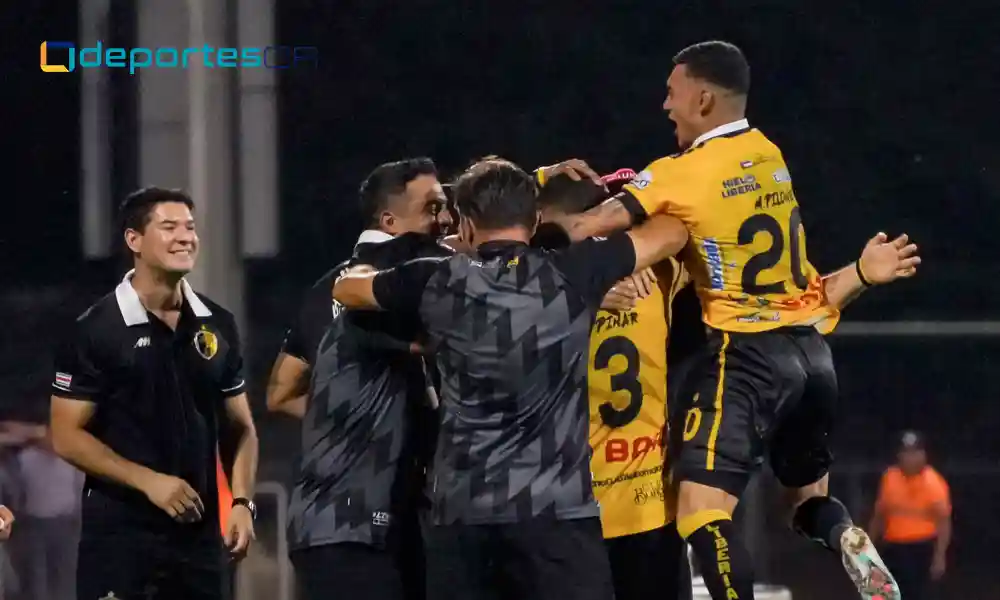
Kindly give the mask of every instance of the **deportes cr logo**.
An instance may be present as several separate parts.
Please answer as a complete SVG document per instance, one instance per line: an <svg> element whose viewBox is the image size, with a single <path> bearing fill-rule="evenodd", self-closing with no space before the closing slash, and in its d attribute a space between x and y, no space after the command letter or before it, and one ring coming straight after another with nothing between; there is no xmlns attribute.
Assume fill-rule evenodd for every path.
<svg viewBox="0 0 1000 600"><path fill-rule="evenodd" d="M319 61L318 47L312 46L216 47L205 45L201 48L185 47L135 48L104 47L102 42L98 42L95 47L77 48L73 42L43 41L40 46L40 69L47 73L70 73L78 68L115 68L128 69L130 75L134 75L139 68L187 68L192 64L201 64L207 68L253 68L286 69L302 66L318 67ZM67 51L55 56L53 50Z"/></svg>

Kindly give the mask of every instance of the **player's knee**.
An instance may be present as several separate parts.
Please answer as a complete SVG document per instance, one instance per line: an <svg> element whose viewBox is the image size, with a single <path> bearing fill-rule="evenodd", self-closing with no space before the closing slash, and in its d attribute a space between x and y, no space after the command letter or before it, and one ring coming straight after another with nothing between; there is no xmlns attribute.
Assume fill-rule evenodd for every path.
<svg viewBox="0 0 1000 600"><path fill-rule="evenodd" d="M775 476L784 488L795 491L802 490L799 502L818 495L828 495L828 473L833 461L832 453L827 448L819 448L806 451L796 450L787 447L783 452L772 448L770 463Z"/></svg>

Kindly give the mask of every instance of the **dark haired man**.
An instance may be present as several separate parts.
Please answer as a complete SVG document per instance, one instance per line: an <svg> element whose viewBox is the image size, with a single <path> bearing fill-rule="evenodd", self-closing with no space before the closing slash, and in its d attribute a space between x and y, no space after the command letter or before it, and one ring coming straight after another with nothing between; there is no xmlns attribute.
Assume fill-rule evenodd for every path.
<svg viewBox="0 0 1000 600"><path fill-rule="evenodd" d="M77 577L78 598L122 597L214 599L226 597L228 576L220 537L216 480L216 454L220 429L238 431L232 481L234 500L226 540L235 558L243 555L252 539L255 511L252 497L257 461L257 439L245 391L239 336L232 314L192 289L183 276L193 270L199 249L191 198L179 191L148 187L131 194L121 206L124 241L133 257L134 268L115 289L80 316L58 351L51 403L52 440L56 453L86 473Z"/></svg>
<svg viewBox="0 0 1000 600"><path fill-rule="evenodd" d="M422 323L442 379L440 434L429 489L433 524L428 533L428 592L432 599L475 598L497 591L502 599L611 599L613 592L591 481L587 435L587 349L591 323L604 296L615 282L676 252L686 243L686 232L676 219L660 216L633 231L549 253L527 245L538 223L536 179L508 161L491 159L476 163L457 179L454 188L462 238L474 249L474 254L412 261L379 273L366 266L353 269L335 283L334 298L350 309L378 309Z"/></svg>
<svg viewBox="0 0 1000 600"><path fill-rule="evenodd" d="M914 275L920 260L904 234L891 242L881 233L867 243L858 261L822 278L807 260L801 214L781 151L744 118L751 73L742 52L731 43L712 41L690 46L676 55L663 106L674 123L682 153L652 162L617 196L576 219L569 227L576 238L625 227L657 212L681 218L692 237L683 259L694 279L710 334L708 358L694 370L679 399L687 410L683 420L671 428L675 479L679 481L678 528L699 559L708 589L716 600L753 597L753 575L749 555L736 536L730 517L745 486L767 451L775 474L788 491L794 529L840 555L863 598L897 598L900 591L865 533L854 525L843 504L828 495L828 472L832 459L829 443L837 397L837 383L830 350L822 336L836 326L841 310L867 287Z"/></svg>
<svg viewBox="0 0 1000 600"><path fill-rule="evenodd" d="M668 337L672 337L674 318L673 301L678 291L688 284L688 274L675 259L670 258L652 267L654 275L648 290L640 283L637 297L624 306L603 304L591 329L587 379L589 388L591 463L595 499L600 503L602 527L611 567L616 600L641 600L653 596L690 599L692 591L686 549L673 524L675 510L664 491L667 460L664 441L667 421ZM633 170L623 169L603 178L608 190L588 180L574 181L566 177L553 177L541 190L538 200L543 223L554 224L558 230L540 242L558 246L559 223L600 203L636 176ZM698 313L681 315L695 325L699 322ZM632 282L627 280L616 285L623 288Z"/></svg>
<svg viewBox="0 0 1000 600"><path fill-rule="evenodd" d="M385 241L405 232L438 236L452 227L451 216L446 207L446 199L433 161L428 158L411 158L380 164L365 178L359 190L360 210L366 221L366 228L359 237L355 250ZM310 289L302 300L298 314L286 333L283 344L272 370L268 385L267 403L269 410L301 418L305 415L310 368L317 347L333 315L333 305L330 295L334 279L346 265L346 261L325 274Z"/></svg>
<svg viewBox="0 0 1000 600"><path fill-rule="evenodd" d="M359 598L392 599L423 586L419 531L416 521L416 493L422 485L424 446L435 415L423 404L425 385L419 356L410 352L417 328L403 321L344 313L330 299L334 278L357 261L388 267L419 256L443 256L452 253L435 241L443 229L451 224L434 162L427 158L411 158L380 165L367 176L359 190L360 206L368 226L356 243L352 257L328 273L308 292L296 323L289 330L272 374L268 400L269 408L304 418L301 453L292 497L288 524L292 559L303 592L307 598L327 597L332 586L350 590Z"/></svg>

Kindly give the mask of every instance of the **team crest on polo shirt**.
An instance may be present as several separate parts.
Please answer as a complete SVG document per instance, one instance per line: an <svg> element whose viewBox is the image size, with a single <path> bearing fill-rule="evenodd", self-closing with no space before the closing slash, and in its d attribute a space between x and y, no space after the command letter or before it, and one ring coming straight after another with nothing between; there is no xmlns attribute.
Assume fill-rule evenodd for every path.
<svg viewBox="0 0 1000 600"><path fill-rule="evenodd" d="M216 354L218 350L218 339L216 335L204 326L195 334L193 341L194 346L198 353L206 360L211 360Z"/></svg>

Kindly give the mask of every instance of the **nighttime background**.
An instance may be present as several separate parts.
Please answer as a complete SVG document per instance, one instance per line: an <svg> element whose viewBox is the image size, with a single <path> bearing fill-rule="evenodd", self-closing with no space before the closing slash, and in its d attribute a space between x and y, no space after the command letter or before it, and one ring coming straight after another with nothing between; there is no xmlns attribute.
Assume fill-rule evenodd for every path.
<svg viewBox="0 0 1000 600"><path fill-rule="evenodd" d="M363 176L380 162L413 155L430 155L448 176L479 156L496 153L530 168L577 156L601 171L636 168L675 150L672 126L661 109L672 54L689 43L717 37L741 45L754 69L749 119L781 147L792 172L806 225L811 261L823 272L852 260L875 231L906 232L920 245L925 264L918 278L869 295L850 308L845 321L1000 321L1000 267L995 258L1000 210L1000 154L997 148L1000 47L994 33L1000 10L995 2L898 1L826 3L783 0L731 2L501 3L414 0L396 3L283 0L275 3L279 42L320 47L320 67L279 72L281 254L247 262L248 331L244 335L262 443L261 480L288 481L298 426L264 413L264 383L283 331L304 288L348 254L361 227L355 194ZM8 317L2 331L0 420L45 420L52 341L74 316L114 285L124 269L120 260L83 261L79 224L79 78L48 76L36 67L39 40L76 38L76 4L67 0L36 0L3 6L5 224L0 240L0 303ZM951 566L941 598L997 598L1000 582L993 566L1000 529L996 497L1000 494L999 381L1000 337L941 335L832 337L842 388L842 415L833 487L863 523L870 511L879 474L890 461L899 430L914 427L927 433L933 462L951 483L956 527ZM756 554L760 579L789 586L797 598L853 598L840 566L783 529L775 504L768 502ZM116 73L113 92L114 204L138 182L134 141L135 84ZM127 46L136 34L131 2L112 1L112 36ZM815 576L830 580L817 593Z"/></svg>

